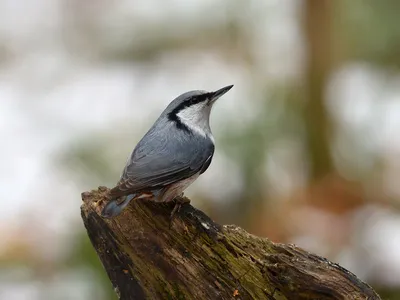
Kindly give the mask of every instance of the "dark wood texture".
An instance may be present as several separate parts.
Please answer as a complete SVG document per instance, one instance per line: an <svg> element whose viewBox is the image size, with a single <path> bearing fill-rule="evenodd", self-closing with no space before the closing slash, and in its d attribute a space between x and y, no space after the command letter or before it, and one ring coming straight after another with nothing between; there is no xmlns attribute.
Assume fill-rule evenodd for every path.
<svg viewBox="0 0 400 300"><path fill-rule="evenodd" d="M137 201L128 206L119 217L112 219L104 219L98 214L107 199L108 188L100 187L97 191L82 193L83 204L81 210L84 223L91 241L120 299L270 299L380 299L373 289L350 272L336 264L293 245L279 244L252 235L237 226L222 226L214 222L202 212L187 204L183 205L169 229L169 216L173 206L147 201Z"/></svg>

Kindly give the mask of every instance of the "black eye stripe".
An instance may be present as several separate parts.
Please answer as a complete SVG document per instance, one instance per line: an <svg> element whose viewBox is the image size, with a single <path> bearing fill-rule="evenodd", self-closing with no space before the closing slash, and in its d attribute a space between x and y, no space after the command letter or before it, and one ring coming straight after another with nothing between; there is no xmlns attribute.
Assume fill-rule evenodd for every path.
<svg viewBox="0 0 400 300"><path fill-rule="evenodd" d="M181 103L172 111L168 114L168 119L175 122L177 128L190 132L188 127L181 122L177 115L179 112L186 108L199 103L203 102L207 100L209 95L207 94L203 94L201 95L193 96L185 101Z"/></svg>
<svg viewBox="0 0 400 300"><path fill-rule="evenodd" d="M192 97L188 100L180 104L176 109L176 110L180 110L187 107L200 103L206 100L207 99L207 95L201 95L199 96L194 96ZM183 108L179 109L181 105L182 107Z"/></svg>
<svg viewBox="0 0 400 300"><path fill-rule="evenodd" d="M193 96L187 100L179 104L173 111L173 112L177 113L183 109L188 107L202 102L207 100L208 96L207 94L202 94L204 95Z"/></svg>

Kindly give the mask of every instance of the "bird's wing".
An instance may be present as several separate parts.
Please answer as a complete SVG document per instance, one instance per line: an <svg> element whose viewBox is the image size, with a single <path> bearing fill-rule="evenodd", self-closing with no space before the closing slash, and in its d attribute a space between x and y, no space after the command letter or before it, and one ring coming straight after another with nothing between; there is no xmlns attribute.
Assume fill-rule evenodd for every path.
<svg viewBox="0 0 400 300"><path fill-rule="evenodd" d="M111 190L111 197L117 197L127 195L142 190L165 186L190 177L200 172L204 172L210 163L214 150L214 146L212 142L207 139L201 139L201 140L185 138L179 139L167 139L167 135L155 140L151 140L151 136L146 139L146 143L141 141L135 149L124 171L121 179L117 186Z"/></svg>

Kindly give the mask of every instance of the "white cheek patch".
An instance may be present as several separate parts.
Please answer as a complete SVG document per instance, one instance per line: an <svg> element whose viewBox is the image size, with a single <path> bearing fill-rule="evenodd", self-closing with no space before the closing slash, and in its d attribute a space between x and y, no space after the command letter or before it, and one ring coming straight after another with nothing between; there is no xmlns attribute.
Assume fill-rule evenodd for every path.
<svg viewBox="0 0 400 300"><path fill-rule="evenodd" d="M180 111L177 115L181 122L193 131L205 137L209 137L212 136L209 126L209 114L210 112L207 106L206 108L204 103L199 103L194 105L187 107Z"/></svg>
<svg viewBox="0 0 400 300"><path fill-rule="evenodd" d="M215 140L211 132L208 136L212 142L214 144L215 144Z"/></svg>

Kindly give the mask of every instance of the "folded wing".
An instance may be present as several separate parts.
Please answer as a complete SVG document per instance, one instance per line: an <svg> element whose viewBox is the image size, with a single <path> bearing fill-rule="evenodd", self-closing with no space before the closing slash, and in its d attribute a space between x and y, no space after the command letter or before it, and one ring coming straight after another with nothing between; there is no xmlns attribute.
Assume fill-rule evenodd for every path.
<svg viewBox="0 0 400 300"><path fill-rule="evenodd" d="M111 190L111 197L118 197L134 193L142 190L146 190L166 186L173 183L190 177L200 172L203 173L210 163L214 152L214 146L211 140L205 138L199 139L194 139L189 136L183 136L184 132L181 136L168 139L166 134L157 139L152 137L151 132L149 132L144 142L140 141L131 156L125 168L120 181L116 187Z"/></svg>

